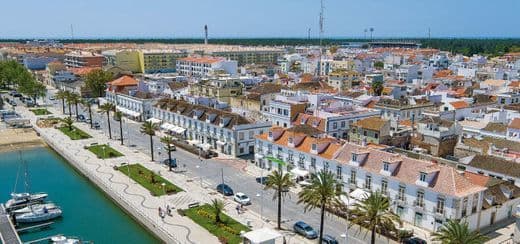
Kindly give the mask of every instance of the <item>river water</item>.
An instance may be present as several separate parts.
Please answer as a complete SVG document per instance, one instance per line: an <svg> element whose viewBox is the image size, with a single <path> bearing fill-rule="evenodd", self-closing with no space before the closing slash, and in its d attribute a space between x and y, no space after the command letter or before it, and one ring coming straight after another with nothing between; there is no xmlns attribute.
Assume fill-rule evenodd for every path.
<svg viewBox="0 0 520 244"><path fill-rule="evenodd" d="M129 216L106 196L95 186L68 164L66 160L50 149L45 147L26 149L27 150L0 153L0 201L5 203L9 198L9 194L13 191L20 162L20 156L28 164L31 192L38 192L44 191L49 194L48 200L53 202L61 207L63 211L63 217L55 221L51 228L41 231L21 234L22 241L29 241L57 234L63 234L67 236L74 236L97 243L108 243L112 244L119 243L160 243L160 241ZM22 166L17 187L19 192L24 190L24 171Z"/></svg>

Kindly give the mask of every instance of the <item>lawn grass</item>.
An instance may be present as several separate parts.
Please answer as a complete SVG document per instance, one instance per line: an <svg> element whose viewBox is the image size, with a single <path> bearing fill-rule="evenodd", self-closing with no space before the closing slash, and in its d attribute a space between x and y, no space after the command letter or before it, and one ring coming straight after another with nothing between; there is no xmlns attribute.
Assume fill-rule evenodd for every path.
<svg viewBox="0 0 520 244"><path fill-rule="evenodd" d="M119 152L107 145L94 145L89 147L88 146L88 150L95 154L99 158L104 159L117 157L124 156L123 154Z"/></svg>
<svg viewBox="0 0 520 244"><path fill-rule="evenodd" d="M68 136L71 140L78 140L91 138L91 136L90 135L74 126L72 126L72 130L69 130L69 127L65 126L62 126L58 128L61 132Z"/></svg>
<svg viewBox="0 0 520 244"><path fill-rule="evenodd" d="M162 177L156 174L143 166L139 164L131 164L117 167L117 171L118 170L128 176L135 181L145 188L150 191L153 196L160 196L165 194L173 194L184 190L168 181ZM152 184L152 174L154 175ZM162 184L164 183L164 190Z"/></svg>
<svg viewBox="0 0 520 244"><path fill-rule="evenodd" d="M37 109L31 109L30 111L34 113L34 114L38 116L43 115L48 115L52 114L51 112L44 108L39 108Z"/></svg>
<svg viewBox="0 0 520 244"><path fill-rule="evenodd" d="M201 206L183 210L184 214L198 224L220 239L225 238L229 244L237 244L242 243L242 239L240 237L240 232L243 231L247 232L251 230L250 229L232 218L222 213L220 215L222 222L221 224L216 224L213 211L213 206L206 204Z"/></svg>

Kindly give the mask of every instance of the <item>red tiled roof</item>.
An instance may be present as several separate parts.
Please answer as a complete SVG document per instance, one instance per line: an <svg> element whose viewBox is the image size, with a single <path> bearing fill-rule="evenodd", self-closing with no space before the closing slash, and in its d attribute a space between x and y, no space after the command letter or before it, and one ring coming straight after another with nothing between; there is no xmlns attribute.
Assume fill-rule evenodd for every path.
<svg viewBox="0 0 520 244"><path fill-rule="evenodd" d="M108 83L112 86L136 86L138 83L138 81L132 77L127 75L125 75L121 77L110 82Z"/></svg>
<svg viewBox="0 0 520 244"><path fill-rule="evenodd" d="M520 118L514 118L510 123L508 126L508 128L520 129Z"/></svg>
<svg viewBox="0 0 520 244"><path fill-rule="evenodd" d="M457 101L453 102L450 102L451 105L456 109L460 109L469 107L469 104L464 101Z"/></svg>

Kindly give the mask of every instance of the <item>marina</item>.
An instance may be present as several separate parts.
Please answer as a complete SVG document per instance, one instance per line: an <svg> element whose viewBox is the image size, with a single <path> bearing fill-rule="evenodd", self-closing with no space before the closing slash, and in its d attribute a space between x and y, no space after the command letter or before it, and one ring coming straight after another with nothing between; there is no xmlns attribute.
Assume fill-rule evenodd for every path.
<svg viewBox="0 0 520 244"><path fill-rule="evenodd" d="M23 150L22 149L23 159L30 169L31 192L45 192L52 201L44 204L38 203L30 206L22 205L16 209L16 228L20 234L19 240L14 229L14 222L9 222L8 214L2 214L0 228L3 238L9 238L10 241L4 240L5 243L14 243L31 242L35 240L42 240L34 243L47 243L53 237L59 235L68 237L73 235L77 239L89 241L96 243L160 243L157 239L115 204L89 181L68 164L62 157L47 147L37 147ZM23 192L22 184L18 181L18 189L13 190L13 186L16 182L20 164L19 151L11 151L0 153L0 183L0 202L4 203L11 199L11 192ZM46 222L49 216L54 218L58 212L62 217L54 219L50 222ZM24 218L19 218L25 215L30 222L39 222L30 224L24 224ZM98 231L101 225L106 227L106 231ZM48 216L43 219L37 219L44 214ZM36 228L30 228L36 224Z"/></svg>

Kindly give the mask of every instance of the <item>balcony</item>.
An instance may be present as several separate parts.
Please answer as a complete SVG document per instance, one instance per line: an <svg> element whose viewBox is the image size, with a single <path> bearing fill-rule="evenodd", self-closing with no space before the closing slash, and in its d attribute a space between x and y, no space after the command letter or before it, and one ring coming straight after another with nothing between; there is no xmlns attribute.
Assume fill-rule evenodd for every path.
<svg viewBox="0 0 520 244"><path fill-rule="evenodd" d="M424 210L424 201L420 200L414 200L413 205L416 209L420 210Z"/></svg>
<svg viewBox="0 0 520 244"><path fill-rule="evenodd" d="M407 204L407 200L406 196L402 195L397 195L399 196L396 196L395 202L400 205L402 205L406 206Z"/></svg>
<svg viewBox="0 0 520 244"><path fill-rule="evenodd" d="M445 208L441 208L435 207L433 208L433 212L436 218L446 218L446 213Z"/></svg>

